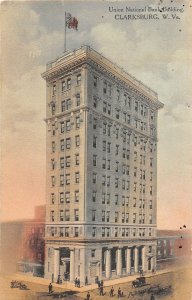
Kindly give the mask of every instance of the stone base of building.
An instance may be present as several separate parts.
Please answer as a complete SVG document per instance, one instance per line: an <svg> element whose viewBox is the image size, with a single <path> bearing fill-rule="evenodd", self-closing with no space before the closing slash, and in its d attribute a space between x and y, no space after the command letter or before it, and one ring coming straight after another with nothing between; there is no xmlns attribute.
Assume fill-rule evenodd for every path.
<svg viewBox="0 0 192 300"><path fill-rule="evenodd" d="M60 242L55 243L51 242L46 244L45 278L50 279L51 282L60 283L67 281L74 283L76 278L80 281L80 285L83 285L97 283L98 280L108 280L136 274L140 274L156 270L156 240L151 241L131 241L115 242L95 243L91 242L73 243L69 244Z"/></svg>

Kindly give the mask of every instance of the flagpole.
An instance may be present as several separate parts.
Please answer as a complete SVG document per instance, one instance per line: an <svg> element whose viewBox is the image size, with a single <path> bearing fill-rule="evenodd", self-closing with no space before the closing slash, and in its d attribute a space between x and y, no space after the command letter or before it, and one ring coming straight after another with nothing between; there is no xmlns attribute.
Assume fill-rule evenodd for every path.
<svg viewBox="0 0 192 300"><path fill-rule="evenodd" d="M64 38L64 54L66 51L66 11L65 13L65 26L64 29L65 27L64 33L65 31Z"/></svg>

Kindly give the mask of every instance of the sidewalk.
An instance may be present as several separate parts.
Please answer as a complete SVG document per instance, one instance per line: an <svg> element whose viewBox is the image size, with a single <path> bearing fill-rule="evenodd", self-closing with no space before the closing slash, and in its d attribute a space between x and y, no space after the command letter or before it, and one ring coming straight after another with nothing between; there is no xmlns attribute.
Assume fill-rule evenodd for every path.
<svg viewBox="0 0 192 300"><path fill-rule="evenodd" d="M69 282L65 282L61 284L52 283L52 284L55 289L55 290L60 289L73 291L80 292L84 292L96 289L98 288L97 284L92 284L80 287L80 288L74 286L74 284ZM13 275L12 279L17 280L34 283L36 284L40 284L48 286L51 280L37 277L33 277L18 273ZM104 287L113 286L119 284L130 282L136 279L140 275L136 274L138 275L133 275L126 277L119 278L108 280L104 280ZM158 271L154 274L150 273L145 274L145 277L148 278L159 275L176 271L180 269L184 269L184 267L174 267L176 268L172 268Z"/></svg>

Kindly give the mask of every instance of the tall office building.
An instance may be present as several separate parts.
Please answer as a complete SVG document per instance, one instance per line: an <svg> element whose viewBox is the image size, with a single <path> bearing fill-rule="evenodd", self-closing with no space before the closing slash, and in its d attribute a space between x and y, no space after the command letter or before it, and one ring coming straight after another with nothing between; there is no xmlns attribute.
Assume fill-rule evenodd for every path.
<svg viewBox="0 0 192 300"><path fill-rule="evenodd" d="M95 282L95 278L108 279L138 273L140 269L147 272L156 266L156 213L157 151L157 117L158 109L164 106L159 101L156 93L112 62L88 46L84 46L76 50L67 53L47 65L47 69L42 75L47 85L46 107L47 139L46 149L47 159L46 218L46 240L45 277L57 281L59 277L72 281L78 276L82 284Z"/></svg>

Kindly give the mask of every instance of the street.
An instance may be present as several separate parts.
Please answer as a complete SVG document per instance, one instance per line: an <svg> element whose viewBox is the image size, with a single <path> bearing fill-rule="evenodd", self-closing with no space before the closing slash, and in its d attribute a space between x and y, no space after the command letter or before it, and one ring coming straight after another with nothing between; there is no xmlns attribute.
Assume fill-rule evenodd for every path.
<svg viewBox="0 0 192 300"><path fill-rule="evenodd" d="M131 282L124 283L122 284L114 285L114 294L113 299L117 299L117 291L119 286L124 295L121 299L134 299L150 300L151 294L145 292L141 297L137 292L159 284L162 288L171 285L172 287L172 293L168 295L155 295L155 300L159 299L166 300L172 299L177 300L191 300L192 292L192 269L184 269L183 271L179 270L159 275L152 276L147 278L145 286L138 288L132 288ZM54 288L54 291L52 295L48 295L48 286L40 284L25 282L29 290L21 290L17 288L10 288L10 277L1 277L1 281L0 285L1 291L1 300L45 300L60 299L81 300L86 298L87 292L69 292L68 294L66 290L59 288ZM108 295L111 287L104 287L104 296L100 296L97 289L90 292L91 296L91 300L108 300L112 298ZM128 294L130 297L128 298Z"/></svg>

